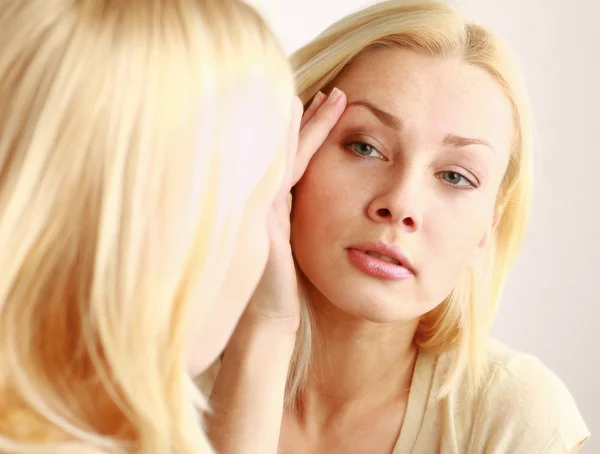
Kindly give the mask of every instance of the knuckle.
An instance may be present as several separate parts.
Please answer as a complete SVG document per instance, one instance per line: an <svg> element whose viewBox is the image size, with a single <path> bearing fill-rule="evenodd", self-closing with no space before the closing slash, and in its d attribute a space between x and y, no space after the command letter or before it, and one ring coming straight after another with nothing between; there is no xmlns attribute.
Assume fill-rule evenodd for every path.
<svg viewBox="0 0 600 454"><path fill-rule="evenodd" d="M326 127L327 129L331 129L335 125L336 121L330 109L321 109L317 112L316 112L311 121L318 125L322 127Z"/></svg>

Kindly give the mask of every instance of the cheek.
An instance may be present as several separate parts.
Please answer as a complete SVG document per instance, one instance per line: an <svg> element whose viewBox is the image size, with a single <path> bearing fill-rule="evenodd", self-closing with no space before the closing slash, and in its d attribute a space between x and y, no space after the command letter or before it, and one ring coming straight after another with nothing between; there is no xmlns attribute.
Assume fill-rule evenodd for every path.
<svg viewBox="0 0 600 454"><path fill-rule="evenodd" d="M314 248L326 242L335 241L339 236L340 232L348 223L350 219L355 220L360 213L359 202L353 195L354 187L347 171L343 171L336 163L319 156L311 162L304 176L294 189L293 209L291 221L292 227L292 245Z"/></svg>
<svg viewBox="0 0 600 454"><path fill-rule="evenodd" d="M327 206L327 201L321 195L307 172L294 189L292 210L290 220L290 240L293 252L301 265L308 252L318 247L318 243L314 244L316 240L319 236L318 232L325 230L322 226L324 219L317 213L322 213L323 208Z"/></svg>
<svg viewBox="0 0 600 454"><path fill-rule="evenodd" d="M474 197L472 203L452 204L440 204L433 209L424 224L424 236L425 244L431 253L431 267L437 272L443 269L446 274L451 274L455 277L460 275L466 267L472 264L480 252L480 245L483 238L489 230L493 219L492 212L493 203L482 199L477 201Z"/></svg>
<svg viewBox="0 0 600 454"><path fill-rule="evenodd" d="M422 238L423 254L420 258L425 265L421 278L423 293L419 299L429 302L433 305L437 305L447 297L458 284L463 274L474 262L480 250L479 245L485 231L483 223L479 221L476 226L471 219L440 218L425 224Z"/></svg>

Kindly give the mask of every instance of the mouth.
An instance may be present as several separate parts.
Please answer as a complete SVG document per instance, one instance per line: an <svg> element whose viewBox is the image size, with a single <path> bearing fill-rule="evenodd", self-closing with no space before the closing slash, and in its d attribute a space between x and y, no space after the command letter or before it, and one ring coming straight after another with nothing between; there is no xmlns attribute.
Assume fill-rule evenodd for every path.
<svg viewBox="0 0 600 454"><path fill-rule="evenodd" d="M351 246L347 249L350 262L361 271L371 276L379 278L396 280L415 276L415 270L408 258L398 246L393 245L381 242L370 242Z"/></svg>
<svg viewBox="0 0 600 454"><path fill-rule="evenodd" d="M381 259L393 264L401 266L401 263L397 260L392 257L380 254L376 252L372 251L366 251L365 254Z"/></svg>

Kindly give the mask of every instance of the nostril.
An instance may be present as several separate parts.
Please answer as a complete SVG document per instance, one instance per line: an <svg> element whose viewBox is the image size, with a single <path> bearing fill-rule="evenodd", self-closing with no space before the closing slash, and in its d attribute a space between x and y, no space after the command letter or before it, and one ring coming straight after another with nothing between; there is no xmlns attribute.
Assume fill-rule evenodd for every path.
<svg viewBox="0 0 600 454"><path fill-rule="evenodd" d="M391 216L391 213L389 209L382 208L377 210L377 214L381 217L382 217L386 218Z"/></svg>
<svg viewBox="0 0 600 454"><path fill-rule="evenodd" d="M415 225L415 223L412 217L407 217L402 220L403 224L408 227L414 227Z"/></svg>

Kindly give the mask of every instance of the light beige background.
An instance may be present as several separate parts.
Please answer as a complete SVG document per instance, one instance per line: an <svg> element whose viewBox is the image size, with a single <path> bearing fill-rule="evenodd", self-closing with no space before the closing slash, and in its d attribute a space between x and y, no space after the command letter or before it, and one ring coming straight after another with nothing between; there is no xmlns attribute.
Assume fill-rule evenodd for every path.
<svg viewBox="0 0 600 454"><path fill-rule="evenodd" d="M600 144L600 0L457 0L458 4L475 20L498 32L511 46L521 63L529 88L536 120L536 190L532 222L521 258L509 281L497 318L494 334L510 346L536 354L563 379L575 397L593 435L583 452L600 454ZM264 13L289 53L308 41L329 24L346 14L372 2L361 0L250 0Z"/></svg>

